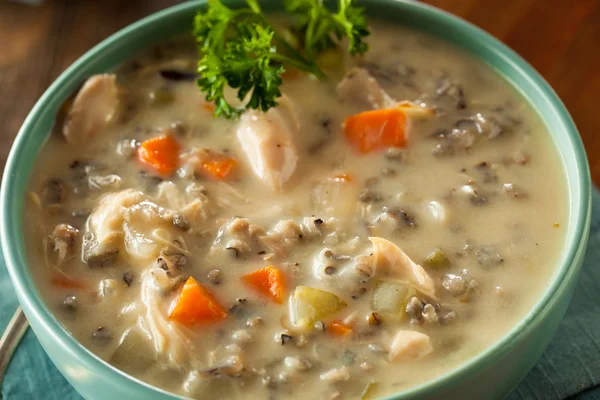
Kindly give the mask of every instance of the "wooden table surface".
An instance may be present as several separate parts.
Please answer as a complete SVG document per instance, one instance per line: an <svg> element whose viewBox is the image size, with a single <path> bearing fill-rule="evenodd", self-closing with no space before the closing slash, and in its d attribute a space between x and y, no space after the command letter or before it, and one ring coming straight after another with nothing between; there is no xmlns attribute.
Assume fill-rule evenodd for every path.
<svg viewBox="0 0 600 400"><path fill-rule="evenodd" d="M596 107L600 108L600 0L427 0L425 1L465 18L486 30L513 48L534 66L553 86L567 106L579 128L587 150L594 181L600 185L600 112ZM111 34L138 19L177 2L173 0L78 0L46 0L42 6L34 7L0 0L0 166L4 165L11 144L21 124L34 103L56 77L69 65L91 47Z"/></svg>

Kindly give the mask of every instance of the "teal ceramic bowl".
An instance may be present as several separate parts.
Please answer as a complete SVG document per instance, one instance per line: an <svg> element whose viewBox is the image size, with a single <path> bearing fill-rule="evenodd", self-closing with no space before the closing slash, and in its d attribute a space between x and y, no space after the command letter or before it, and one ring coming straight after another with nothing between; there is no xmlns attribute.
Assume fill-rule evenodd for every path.
<svg viewBox="0 0 600 400"><path fill-rule="evenodd" d="M532 310L496 344L456 369L425 384L392 396L388 399L500 399L506 396L525 376L545 349L563 317L576 284L588 237L591 209L591 182L584 148L572 119L555 93L537 72L514 52L488 34L468 23L442 11L419 3L388 0L369 0L367 10L370 16L380 17L439 36L475 54L502 75L528 99L550 130L554 143L560 151L560 161L568 177L569 205L570 214L565 251L558 262L557 271L546 291ZM3 180L0 200L3 220L1 231L2 248L10 274L20 302L42 346L65 377L85 399L175 399L180 398L135 379L115 369L88 351L70 336L50 312L40 297L31 277L27 260L22 225L26 189L34 161L50 132L57 109L87 76L110 70L139 50L153 42L190 29L194 12L206 2L196 0L173 7L146 18L122 30L96 46L77 61L58 78L40 99L25 121L10 153ZM280 1L266 2L266 7L276 8ZM233 6L236 1L226 1Z"/></svg>

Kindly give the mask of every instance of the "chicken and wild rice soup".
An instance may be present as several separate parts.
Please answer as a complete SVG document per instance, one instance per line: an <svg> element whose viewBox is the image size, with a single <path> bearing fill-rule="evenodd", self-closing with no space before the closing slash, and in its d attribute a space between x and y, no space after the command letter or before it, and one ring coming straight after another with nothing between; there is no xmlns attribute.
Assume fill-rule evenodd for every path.
<svg viewBox="0 0 600 400"><path fill-rule="evenodd" d="M165 390L193 398L305 399L368 399L402 391L434 379L482 352L510 330L538 300L554 272L568 222L565 177L548 132L526 101L501 77L471 55L427 34L370 20L369 51L353 57L330 45L316 55L325 78L288 66L282 75L281 94L270 107L241 109L232 83L223 90L240 115L214 116L220 101L208 102L197 84L198 44L187 35L158 43L111 72L90 77L62 108L52 135L40 154L31 183L25 214L26 235L32 268L43 297L59 321L85 347L119 369Z"/></svg>

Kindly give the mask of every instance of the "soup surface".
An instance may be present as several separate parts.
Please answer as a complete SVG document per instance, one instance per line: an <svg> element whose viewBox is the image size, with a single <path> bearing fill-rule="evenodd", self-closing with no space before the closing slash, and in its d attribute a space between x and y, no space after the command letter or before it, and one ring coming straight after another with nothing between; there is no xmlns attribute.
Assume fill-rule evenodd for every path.
<svg viewBox="0 0 600 400"><path fill-rule="evenodd" d="M194 80L195 48L187 39L177 38L156 46L122 65L115 73L91 77L65 107L54 132L41 153L30 186L25 221L32 268L46 302L70 333L99 357L146 382L191 398L322 399L367 399L402 391L436 378L483 351L511 329L538 300L553 275L568 221L565 177L547 131L527 104L496 72L464 52L420 32L374 22L370 53L362 59L346 59L333 53L324 61L330 80L324 82L294 71L286 74L279 106L265 113L247 111L237 122L213 117L214 105L206 103Z"/></svg>

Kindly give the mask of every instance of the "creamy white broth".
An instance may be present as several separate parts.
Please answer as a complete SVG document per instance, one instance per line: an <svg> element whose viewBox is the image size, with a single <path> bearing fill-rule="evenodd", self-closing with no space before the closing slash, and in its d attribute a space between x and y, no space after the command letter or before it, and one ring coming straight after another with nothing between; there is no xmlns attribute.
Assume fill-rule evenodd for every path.
<svg viewBox="0 0 600 400"><path fill-rule="evenodd" d="M181 38L158 46L119 67L116 80L122 88L118 117L84 143L66 143L58 127L41 152L30 186L32 200L26 204L25 226L33 274L48 305L72 335L95 354L136 377L172 392L196 398L217 394L231 398L360 398L371 381L370 398L397 392L428 381L456 367L487 348L513 327L538 300L554 273L568 222L566 184L559 157L545 128L524 99L488 66L442 41L419 32L375 22L370 51L364 60L346 59L344 68L329 68L327 83L302 74L285 80L282 91L289 99L301 125L293 140L299 158L294 173L280 190L273 190L256 176L235 134L241 122L214 118L193 80L171 81L157 73L162 68L186 69L195 62L194 47ZM360 155L348 144L341 125L346 117L367 110L364 93L341 97L335 87L353 65L367 69L391 99L417 102L437 111L433 116L410 119L407 147L399 152L381 151ZM380 269L364 282L357 278L356 258L374 253L369 236L381 237L394 243L429 275L435 284L435 296L415 293L418 303L394 317L381 311L373 322L373 295L384 282L406 281ZM135 228L148 245L135 254L122 237L118 255L96 267L82 261L82 238L93 226L87 215L97 215L100 201L109 202L129 188L138 193L127 207L131 219L118 222ZM185 327L169 318L170 310L189 275L210 291L229 315L220 322ZM289 321L292 311L288 299L300 285L335 293L348 306L319 320L311 329L298 329ZM140 164L126 143L146 141L168 130L179 142L183 155L179 171L162 177ZM232 176L221 182L190 171L184 155L194 148L208 148L238 161ZM270 265L277 267L285 277L284 301L279 305L244 285L240 276ZM251 250L224 249L232 238L218 233L244 221L263 230L271 245L249 240ZM430 349L414 356L406 355L391 361L392 341L398 331L420 332L428 336ZM143 202L161 207L160 215L185 214L181 210L194 201L201 211L183 228L130 211ZM187 262L167 277L169 287L160 289L150 272L157 270L157 250L183 255ZM75 227L74 243L63 262L54 244L53 232L58 223ZM485 130L470 144L467 137L448 138L459 119L469 119L458 124L460 129L477 129L471 122L478 118ZM333 320L343 320L353 331L346 336L335 335L326 329ZM447 266L431 266L426 260L435 249L441 249L449 261ZM288 238L276 223L289 220L304 227ZM440 204L446 218L436 218L428 204ZM447 275L461 276L464 287L455 287ZM327 248L340 260L318 255ZM104 217L116 216L124 208L116 207ZM241 364L223 366L234 356ZM318 204L324 200L333 201L330 208Z"/></svg>

